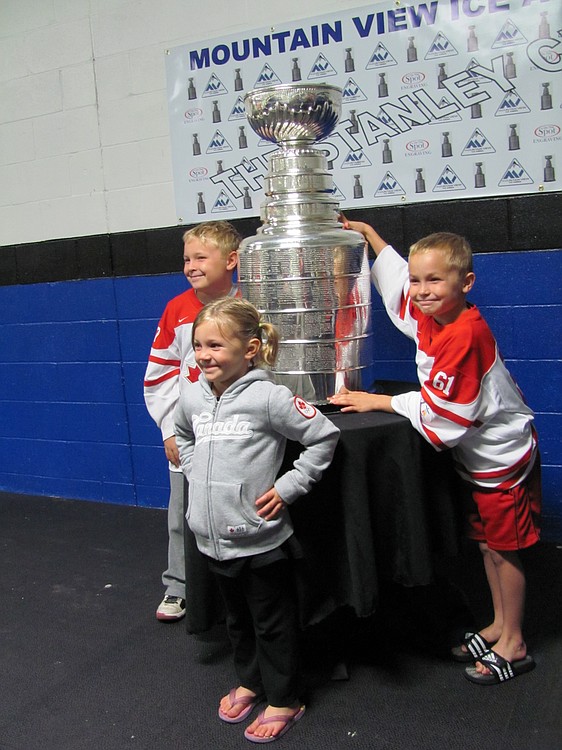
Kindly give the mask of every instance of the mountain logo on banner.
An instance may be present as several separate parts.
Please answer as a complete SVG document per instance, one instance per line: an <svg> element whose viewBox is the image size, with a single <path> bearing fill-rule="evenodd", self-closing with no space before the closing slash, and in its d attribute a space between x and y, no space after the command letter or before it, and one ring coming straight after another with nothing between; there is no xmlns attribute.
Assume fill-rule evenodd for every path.
<svg viewBox="0 0 562 750"><path fill-rule="evenodd" d="M382 43L379 43L370 58L366 66L366 69L380 68L393 66L398 64L396 60Z"/></svg>
<svg viewBox="0 0 562 750"><path fill-rule="evenodd" d="M212 138L206 151L207 154L221 152L230 151L234 150L232 148L222 133L218 130L216 130Z"/></svg>
<svg viewBox="0 0 562 750"><path fill-rule="evenodd" d="M333 197L334 197L340 201L344 200L347 198L346 197L335 183L332 184L334 184L334 188L332 192Z"/></svg>
<svg viewBox="0 0 562 750"><path fill-rule="evenodd" d="M439 32L431 44L427 53L424 59L433 59L443 57L455 56L459 53L447 37L441 32Z"/></svg>
<svg viewBox="0 0 562 750"><path fill-rule="evenodd" d="M234 120L245 119L246 117L245 109L244 104L243 97L239 96L236 101L234 105L228 118L229 121Z"/></svg>
<svg viewBox="0 0 562 750"><path fill-rule="evenodd" d="M337 71L333 67L324 55L325 54L320 53L312 66L307 79L317 79L337 75Z"/></svg>
<svg viewBox="0 0 562 750"><path fill-rule="evenodd" d="M481 83L487 80L473 69L480 67L480 63L473 57L465 68L466 71L474 81Z"/></svg>
<svg viewBox="0 0 562 750"><path fill-rule="evenodd" d="M527 113L529 113L531 110L520 96L515 89L508 92L500 104L494 116L500 116Z"/></svg>
<svg viewBox="0 0 562 750"><path fill-rule="evenodd" d="M208 97L222 95L229 93L224 86L219 78L213 73L210 78L203 92L202 97Z"/></svg>
<svg viewBox="0 0 562 750"><path fill-rule="evenodd" d="M248 160L248 158L244 157L241 163L243 165L247 172L251 172L258 171L259 168L256 162L257 159ZM258 157L263 166L264 162L262 157Z"/></svg>
<svg viewBox="0 0 562 750"><path fill-rule="evenodd" d="M493 49L509 47L528 43L527 39L510 18L504 24L491 47Z"/></svg>
<svg viewBox="0 0 562 750"><path fill-rule="evenodd" d="M227 194L224 190L221 190L215 202L211 211L213 213L224 212L228 212L235 211L236 207Z"/></svg>
<svg viewBox="0 0 562 750"><path fill-rule="evenodd" d="M439 117L436 117L432 115L431 119L430 124L442 124L455 121L461 121L462 117L457 110L450 114ZM443 110L447 108L452 106L452 104L446 97L442 97L438 104L438 109Z"/></svg>
<svg viewBox="0 0 562 750"><path fill-rule="evenodd" d="M517 159L514 158L504 173L502 178L497 185L502 186L533 184L533 180Z"/></svg>
<svg viewBox="0 0 562 750"><path fill-rule="evenodd" d="M433 189L433 192L447 192L459 190L466 190L466 187L456 173L450 166L446 166L437 181Z"/></svg>
<svg viewBox="0 0 562 750"><path fill-rule="evenodd" d="M359 101L366 101L367 98L361 89L355 81L350 77L343 88L342 99L344 103L354 102Z"/></svg>
<svg viewBox="0 0 562 750"><path fill-rule="evenodd" d="M362 149L355 151L350 150L341 165L341 169L350 168L360 168L365 167L372 166L372 162L366 157Z"/></svg>
<svg viewBox="0 0 562 750"><path fill-rule="evenodd" d="M255 86L256 87L266 86L272 84L279 84L282 83L280 79L267 62L263 67L256 81Z"/></svg>
<svg viewBox="0 0 562 750"><path fill-rule="evenodd" d="M496 153L495 149L482 132L477 127L468 140L461 154L462 156L471 155L475 155L487 153Z"/></svg>
<svg viewBox="0 0 562 750"><path fill-rule="evenodd" d="M405 191L395 178L390 172L386 172L386 173L375 193L375 197L393 196L400 195L405 195Z"/></svg>
<svg viewBox="0 0 562 750"><path fill-rule="evenodd" d="M376 118L378 121L386 126L388 130L394 131L394 134L398 134L400 131L398 127L394 121L389 114L382 109L379 109ZM390 133L386 132L390 135Z"/></svg>

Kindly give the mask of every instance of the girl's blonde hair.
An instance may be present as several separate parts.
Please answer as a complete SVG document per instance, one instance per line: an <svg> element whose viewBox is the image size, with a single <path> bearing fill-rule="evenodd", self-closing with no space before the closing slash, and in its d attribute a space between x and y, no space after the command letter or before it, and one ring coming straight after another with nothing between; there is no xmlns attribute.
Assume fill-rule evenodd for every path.
<svg viewBox="0 0 562 750"><path fill-rule="evenodd" d="M277 357L279 342L279 335L276 328L272 324L261 319L259 311L248 301L240 298L230 297L224 297L207 304L199 313L194 322L192 330L192 344L194 339L197 327L204 322L214 321L224 337L232 336L244 343L248 343L252 338L259 339L260 347L253 360L255 366L273 367Z"/></svg>
<svg viewBox="0 0 562 750"><path fill-rule="evenodd" d="M463 237L454 233L444 232L439 232L427 236L419 240L410 247L409 257L418 254L426 253L432 250L439 250L443 252L450 268L458 271L462 277L473 270L472 255L472 250L467 240Z"/></svg>

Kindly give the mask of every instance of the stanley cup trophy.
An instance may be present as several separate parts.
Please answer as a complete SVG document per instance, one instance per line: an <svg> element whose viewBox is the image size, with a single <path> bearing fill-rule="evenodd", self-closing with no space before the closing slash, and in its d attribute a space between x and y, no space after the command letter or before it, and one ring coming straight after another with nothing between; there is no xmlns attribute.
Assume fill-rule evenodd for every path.
<svg viewBox="0 0 562 750"><path fill-rule="evenodd" d="M244 101L249 124L260 137L280 145L270 156L265 188L266 198L261 207L262 225L255 236L245 239L240 246L238 278L242 296L254 304L266 319L277 327L281 341L275 372L278 382L297 383L297 393L322 406L343 386L353 390L362 389L362 370L372 364L370 277L365 241L361 234L342 228L332 177L328 170L326 154L312 145L328 136L334 128L341 112L342 93L340 88L323 84L290 84L273 86L247 92Z"/></svg>

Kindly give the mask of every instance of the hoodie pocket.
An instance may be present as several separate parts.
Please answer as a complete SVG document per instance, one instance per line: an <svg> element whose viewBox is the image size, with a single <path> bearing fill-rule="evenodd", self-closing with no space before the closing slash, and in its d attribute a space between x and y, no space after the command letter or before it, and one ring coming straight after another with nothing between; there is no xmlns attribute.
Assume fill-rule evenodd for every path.
<svg viewBox="0 0 562 750"><path fill-rule="evenodd" d="M257 514L254 503L256 498L249 498L244 496L243 485L213 481L209 484L192 480L189 484L189 503L186 517L190 528L194 534L207 539L213 538L230 539L250 536L256 533L263 524L263 520Z"/></svg>
<svg viewBox="0 0 562 750"><path fill-rule="evenodd" d="M205 483L199 482L192 478L190 478L188 486L188 503L186 515L186 520L189 527L195 536L207 539L210 539L210 533L209 516L207 507L208 501L206 487Z"/></svg>

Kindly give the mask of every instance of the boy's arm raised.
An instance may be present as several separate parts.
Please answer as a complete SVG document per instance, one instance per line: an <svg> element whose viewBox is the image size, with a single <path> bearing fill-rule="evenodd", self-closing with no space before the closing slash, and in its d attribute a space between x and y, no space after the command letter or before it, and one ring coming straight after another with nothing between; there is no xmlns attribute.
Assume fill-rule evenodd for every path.
<svg viewBox="0 0 562 750"><path fill-rule="evenodd" d="M344 229L350 229L358 232L363 235L365 239L370 245L377 256L389 244L384 240L383 240L373 227L366 223L355 221L349 221L342 213L339 218L343 225Z"/></svg>

